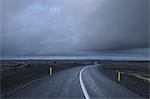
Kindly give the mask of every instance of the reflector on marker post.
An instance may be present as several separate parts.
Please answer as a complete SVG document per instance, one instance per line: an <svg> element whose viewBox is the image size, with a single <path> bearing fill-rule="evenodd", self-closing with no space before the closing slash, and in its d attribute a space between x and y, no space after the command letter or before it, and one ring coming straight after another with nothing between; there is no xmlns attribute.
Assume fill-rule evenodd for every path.
<svg viewBox="0 0 150 99"><path fill-rule="evenodd" d="M117 71L117 80L120 81L121 81L121 72L119 71Z"/></svg>
<svg viewBox="0 0 150 99"><path fill-rule="evenodd" d="M50 67L49 70L50 76L52 76L52 67Z"/></svg>

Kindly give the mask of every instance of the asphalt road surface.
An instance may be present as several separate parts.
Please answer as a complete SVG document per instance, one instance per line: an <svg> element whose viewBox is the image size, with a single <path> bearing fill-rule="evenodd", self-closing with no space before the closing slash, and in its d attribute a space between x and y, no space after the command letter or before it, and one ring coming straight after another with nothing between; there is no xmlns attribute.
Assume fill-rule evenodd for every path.
<svg viewBox="0 0 150 99"><path fill-rule="evenodd" d="M36 99L40 98L55 99L143 99L143 98L134 93L120 85L106 77L102 74L99 72L97 67L102 65L90 65L92 66L77 67L65 70L55 73L51 76L49 76L49 75L37 80L35 80L27 84L13 90L6 94L1 97L3 98L20 98L32 98Z"/></svg>

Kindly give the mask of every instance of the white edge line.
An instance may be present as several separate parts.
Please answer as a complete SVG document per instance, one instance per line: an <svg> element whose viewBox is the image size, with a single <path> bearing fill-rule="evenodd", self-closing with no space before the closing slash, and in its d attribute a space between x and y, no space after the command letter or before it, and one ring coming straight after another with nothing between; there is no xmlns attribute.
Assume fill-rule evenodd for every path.
<svg viewBox="0 0 150 99"><path fill-rule="evenodd" d="M81 87L83 92L86 99L90 99L90 97L84 84L82 77L82 72L90 66L88 66L84 68L80 71L79 78Z"/></svg>
<svg viewBox="0 0 150 99"><path fill-rule="evenodd" d="M88 66L83 68L80 72L79 77L81 87L83 92L86 99L90 99L90 97L84 84L82 77L82 73L85 69L95 66L100 66L102 64L96 64L94 65Z"/></svg>

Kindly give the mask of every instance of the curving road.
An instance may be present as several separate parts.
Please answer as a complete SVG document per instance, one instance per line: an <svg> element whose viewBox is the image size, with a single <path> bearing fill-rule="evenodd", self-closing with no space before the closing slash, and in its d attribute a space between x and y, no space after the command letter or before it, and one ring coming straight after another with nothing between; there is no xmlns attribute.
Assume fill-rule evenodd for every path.
<svg viewBox="0 0 150 99"><path fill-rule="evenodd" d="M132 92L128 90L122 86L113 81L106 77L98 71L97 67L99 66L97 65L90 65L92 66L82 67L78 67L69 69L53 74L53 76L46 76L40 79L33 81L14 90L2 96L2 98L27 98L37 98L58 99L103 99L143 99L143 98Z"/></svg>

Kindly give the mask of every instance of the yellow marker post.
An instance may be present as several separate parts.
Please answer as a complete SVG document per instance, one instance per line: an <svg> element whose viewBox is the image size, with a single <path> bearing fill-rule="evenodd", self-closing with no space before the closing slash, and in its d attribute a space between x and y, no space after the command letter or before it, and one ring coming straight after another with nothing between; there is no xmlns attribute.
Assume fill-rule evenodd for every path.
<svg viewBox="0 0 150 99"><path fill-rule="evenodd" d="M52 67L49 68L50 76L52 76Z"/></svg>
<svg viewBox="0 0 150 99"><path fill-rule="evenodd" d="M121 81L121 72L119 71L117 71L118 75L117 80L120 81Z"/></svg>

